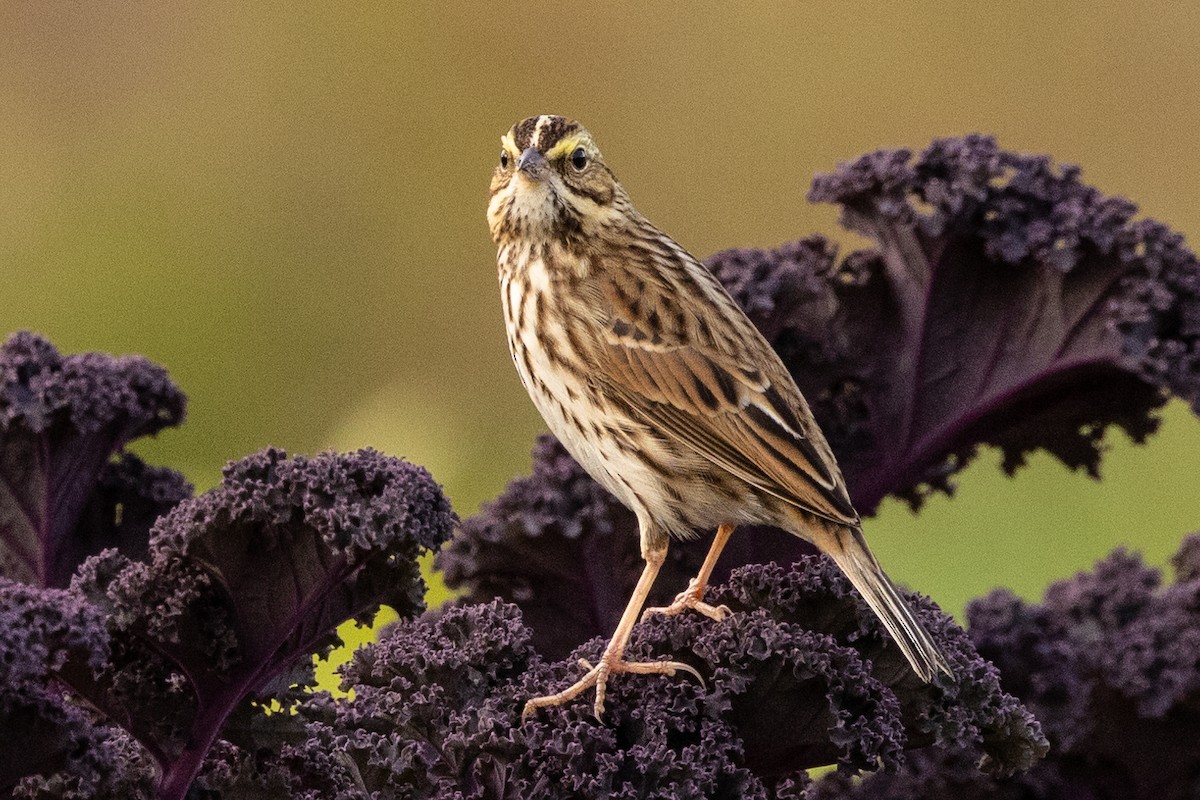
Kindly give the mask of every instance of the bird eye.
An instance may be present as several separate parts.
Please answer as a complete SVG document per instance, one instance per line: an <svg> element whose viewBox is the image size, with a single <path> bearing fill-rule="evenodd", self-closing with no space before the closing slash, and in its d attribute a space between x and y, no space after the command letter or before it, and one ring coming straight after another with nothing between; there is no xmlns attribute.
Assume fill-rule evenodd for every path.
<svg viewBox="0 0 1200 800"><path fill-rule="evenodd" d="M500 158L500 165L502 169L507 169L509 162L509 155L506 149L501 151Z"/></svg>
<svg viewBox="0 0 1200 800"><path fill-rule="evenodd" d="M571 163L575 170L582 171L588 165L588 155L584 148L580 147L575 149L570 158Z"/></svg>

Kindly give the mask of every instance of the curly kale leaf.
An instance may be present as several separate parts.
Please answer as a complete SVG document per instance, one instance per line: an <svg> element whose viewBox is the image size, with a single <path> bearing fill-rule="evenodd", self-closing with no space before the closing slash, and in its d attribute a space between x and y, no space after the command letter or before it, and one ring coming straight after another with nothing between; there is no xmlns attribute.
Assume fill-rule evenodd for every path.
<svg viewBox="0 0 1200 800"><path fill-rule="evenodd" d="M62 564L81 564L87 557L108 549L115 549L132 560L143 560L148 554L151 528L159 517L193 495L193 486L172 469L147 465L133 454L126 452L104 466L97 477L92 495L83 509L73 534L62 543Z"/></svg>
<svg viewBox="0 0 1200 800"><path fill-rule="evenodd" d="M1151 220L1135 220L1136 207L1126 199L1108 197L1080 182L1078 168L1055 166L1049 158L1003 152L990 137L938 140L916 159L904 150L876 152L815 180L810 199L841 203L844 225L874 239L876 251L856 256L840 300L835 324L845 340L828 375L815 375L809 363L792 362L794 374L810 381L810 396L821 397L831 386L851 384L863 394L864 407L846 423L862 429L858 444L838 451L857 505L868 512L887 494L898 493L916 502L927 488L947 488L949 476L968 461L979 443L995 444L1005 452L1005 469L1011 473L1032 449L1045 448L1069 465L1097 475L1104 427L1116 423L1139 442L1157 427L1151 412L1172 392L1200 409L1200 264L1178 234Z"/></svg>
<svg viewBox="0 0 1200 800"><path fill-rule="evenodd" d="M104 661L109 647L101 613L76 595L63 590L43 589L0 577L0 729L10 732L23 731L22 736L8 735L0 738L0 789L12 787L22 776L44 769L52 771L65 767L89 741L90 724L85 714L63 701L61 690L55 691L52 674L70 658L95 667Z"/></svg>
<svg viewBox="0 0 1200 800"><path fill-rule="evenodd" d="M71 660L97 669L108 657L109 642L102 614L72 591L48 589L0 578L0 729L6 733L0 739L0 795L7 797L117 800L123 798L151 796L154 768L142 749L121 731L97 718L66 695L54 675Z"/></svg>
<svg viewBox="0 0 1200 800"><path fill-rule="evenodd" d="M117 547L135 556L144 548L149 521L191 491L176 474L149 470L128 456L114 464L109 462L130 441L182 422L186 400L161 368L140 357L113 357L96 353L62 356L48 341L29 333L16 333L0 349L0 574L31 584L65 587L81 559L106 547ZM128 504L131 515L123 518L115 509Z"/></svg>
<svg viewBox="0 0 1200 800"><path fill-rule="evenodd" d="M183 797L208 749L230 716L249 702L275 696L291 685L312 685L311 654L324 654L337 643L336 627L347 619L368 620L382 602L393 606L401 616L410 617L423 611L424 586L415 560L420 553L436 549L449 535L454 517L444 496L425 470L373 451L288 458L279 450L267 450L227 466L220 487L177 506L154 525L147 562L136 562L109 550L84 562L73 584L107 617L112 655L99 667L69 662L58 675L116 724L131 732L161 766L160 797Z"/></svg>
<svg viewBox="0 0 1200 800"><path fill-rule="evenodd" d="M1030 604L1001 589L971 604L969 633L982 656L996 662L1005 688L1021 699L1040 721L1052 748L1046 759L1025 774L1000 779L978 774L971 754L952 750L913 754L905 766L889 774L876 774L857 784L836 776L819 782L811 795L817 800L840 798L954 798L961 800L1016 798L1109 797L1154 800L1194 798L1200 785L1200 759L1196 748L1200 729L1200 534L1187 539L1176 558L1177 582L1163 586L1160 571L1145 566L1138 557L1119 549L1089 571L1051 586L1041 604Z"/></svg>
<svg viewBox="0 0 1200 800"><path fill-rule="evenodd" d="M362 648L342 670L343 688L354 691L353 703L317 696L298 707L307 724L307 739L287 745L269 760L242 751L239 766L222 771L237 786L289 786L299 796L442 798L684 797L745 798L778 796L779 787L805 781L805 768L835 762L847 773L904 764L906 749L935 745L969 751L996 773L1028 768L1045 752L1045 741L1028 711L1001 690L996 672L975 651L964 633L927 601L917 603L918 612L953 663L957 679L929 686L916 679L844 578L824 559L810 558L788 571L772 565L740 569L714 597L734 610L721 624L696 615L655 618L637 627L627 656L634 660L673 659L688 662L705 676L707 689L686 677L618 675L611 678L604 722L596 722L585 700L542 711L523 723L519 715L525 699L568 684L580 675L578 657L595 661L605 644L601 638L583 645L569 658L549 664L535 651L532 634L515 606L502 603L458 607L389 629L376 644Z"/></svg>

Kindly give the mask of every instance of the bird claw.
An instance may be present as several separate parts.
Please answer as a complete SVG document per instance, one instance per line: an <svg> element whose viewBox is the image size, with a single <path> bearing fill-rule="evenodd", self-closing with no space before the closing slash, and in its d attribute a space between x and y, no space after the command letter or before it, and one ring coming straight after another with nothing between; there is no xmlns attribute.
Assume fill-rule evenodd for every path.
<svg viewBox="0 0 1200 800"><path fill-rule="evenodd" d="M705 681L698 671L690 665L683 662L671 661L629 662L603 657L595 667L585 659L579 659L578 664L587 670L586 674L578 681L560 692L531 699L524 706L521 716L522 723L538 709L565 704L592 687L596 688L596 698L592 708L595 716L599 721L603 713L607 679L612 674L624 672L639 674L659 674L671 677L678 672L684 672L694 677L699 683L702 689L706 690Z"/></svg>
<svg viewBox="0 0 1200 800"><path fill-rule="evenodd" d="M697 670L687 663L675 661L665 661L661 662L626 662L624 671L642 674L663 674L669 677L673 677L677 671L684 672L694 677L700 685L702 689L706 691L706 684L703 678Z"/></svg>
<svg viewBox="0 0 1200 800"><path fill-rule="evenodd" d="M641 617L643 622L655 613L667 616L674 616L690 609L718 622L723 621L732 611L725 605L714 606L702 601L705 587L697 587L694 578L686 590L677 595L673 602L667 606L646 608Z"/></svg>

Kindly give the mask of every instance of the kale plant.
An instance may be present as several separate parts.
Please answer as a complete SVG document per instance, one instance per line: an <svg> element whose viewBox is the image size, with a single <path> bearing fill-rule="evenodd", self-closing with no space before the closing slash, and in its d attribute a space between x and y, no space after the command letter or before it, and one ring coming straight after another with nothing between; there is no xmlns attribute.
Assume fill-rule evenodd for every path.
<svg viewBox="0 0 1200 800"><path fill-rule="evenodd" d="M1172 586L1124 551L1050 590L1040 606L1000 591L971 605L966 632L922 596L907 597L954 667L954 680L921 683L836 568L784 533L764 529L733 537L711 597L734 612L720 624L696 615L651 619L634 629L631 657L686 661L705 679L623 676L612 684L603 722L583 702L545 710L521 723L523 700L577 677L579 660L598 657L640 567L633 519L546 436L536 444L533 471L464 524L439 562L464 599L426 614L417 557L447 542L457 519L425 470L371 450L300 457L271 448L227 465L220 486L197 497L177 472L147 465L124 449L134 439L182 422L185 399L160 368L138 358L60 354L43 338L20 332L0 348L0 731L0 796L35 798L831 798L843 796L1188 797L1200 792L1200 715L1200 538L1184 544ZM874 239L874 248L845 254L816 236L771 250L721 252L708 263L786 360L838 454L857 507L869 512L888 494L919 504L930 491L953 491L952 477L984 443L1002 448L1010 473L1037 447L1095 475L1106 427L1116 424L1140 442L1156 428L1155 411L1173 394L1200 408L1200 266L1178 235L1080 182L1078 170L999 150L990 138L940 140L920 155L882 150L816 179L811 198L841 204L846 225ZM393 606L401 618L341 668L343 697L313 690L312 657L329 653L341 621L368 621L381 603ZM675 547L654 602L666 601L695 568L703 548ZM814 782L808 769L833 764L837 770Z"/></svg>
<svg viewBox="0 0 1200 800"><path fill-rule="evenodd" d="M273 448L227 465L221 486L196 498L176 473L148 467L121 449L132 439L182 420L184 400L162 370L141 359L117 359L97 354L63 358L46 340L18 333L0 349L0 539L6 576L0 584L0 715L4 731L34 734L0 738L1 787L19 797L184 797L218 735L266 700L289 697L313 684L311 657L337 645L336 626L349 619L368 621L382 602L409 618L425 610L417 555L437 549L449 536L454 520L449 504L425 470L370 450L292 458Z"/></svg>
<svg viewBox="0 0 1200 800"><path fill-rule="evenodd" d="M896 495L918 507L930 491L952 492L952 478L984 443L1002 448L1006 472L1016 471L1032 449L1044 448L1068 465L1097 475L1105 429L1115 424L1140 443L1159 425L1155 412L1172 393L1200 411L1200 265L1179 234L1152 220L1135 219L1136 206L1083 184L1075 167L1057 167L1047 158L1002 152L990 137L938 140L917 158L905 150L874 152L815 180L810 198L841 203L845 225L874 239L875 247L843 255L819 235L770 250L737 250L716 254L707 263L780 354L808 400L841 465L856 508L870 514L885 496ZM601 489L548 437L535 446L533 476L516 480L478 515L464 522L463 532L439 558L448 580L474 602L502 596L522 606L540 651L562 656L581 641L612 631L640 569L635 519ZM812 550L788 533L758 530L733 536L718 566L718 579L740 564L792 560ZM675 544L649 602L664 605L696 571L708 542Z"/></svg>
<svg viewBox="0 0 1200 800"><path fill-rule="evenodd" d="M1160 570L1146 567L1139 558L1119 548L1090 571L1050 586L1041 605L1028 603L1001 589L972 603L968 610L971 638L982 654L997 664L1007 688L1022 698L1041 723L1051 746L1051 755L1028 772L998 779L980 774L969 755L950 748L916 754L899 770L854 783L841 774L820 781L810 794L816 800L841 798L926 799L1043 798L1193 798L1200 792L1200 760L1196 746L1200 725L1200 535L1191 535L1174 558L1177 581L1163 586Z"/></svg>

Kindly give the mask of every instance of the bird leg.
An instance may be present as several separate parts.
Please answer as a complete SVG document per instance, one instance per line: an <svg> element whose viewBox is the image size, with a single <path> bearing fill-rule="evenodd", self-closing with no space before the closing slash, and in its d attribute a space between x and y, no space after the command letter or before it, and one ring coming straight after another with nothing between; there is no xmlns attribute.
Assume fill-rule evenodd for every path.
<svg viewBox="0 0 1200 800"><path fill-rule="evenodd" d="M658 549L645 552L646 564L615 632L595 667L583 658L579 663L587 672L581 679L569 687L554 694L533 698L527 702L522 712L522 722L537 709L565 704L594 686L597 691L593 709L598 720L603 712L607 679L610 675L623 672L672 676L679 670L694 676L703 685L703 679L696 670L686 663L672 661L628 662L622 658L638 615L666 556L666 546Z"/></svg>
<svg viewBox="0 0 1200 800"><path fill-rule="evenodd" d="M726 605L715 606L705 603L702 599L712 572L722 551L734 530L734 525L722 524L718 528L712 544L696 577L691 580L687 589L679 594L669 606L647 608L642 617L643 621L657 612L671 617L689 609L694 610L718 622L722 620L730 613L730 609Z"/></svg>

